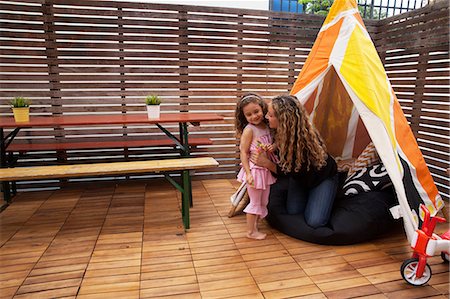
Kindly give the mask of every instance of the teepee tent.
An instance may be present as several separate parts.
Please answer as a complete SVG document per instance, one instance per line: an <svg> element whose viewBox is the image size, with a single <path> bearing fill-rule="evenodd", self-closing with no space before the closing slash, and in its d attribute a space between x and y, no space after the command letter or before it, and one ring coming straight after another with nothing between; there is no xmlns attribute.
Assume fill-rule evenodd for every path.
<svg viewBox="0 0 450 299"><path fill-rule="evenodd" d="M395 187L399 205L391 210L395 217L403 217L405 229L409 240L418 226L419 203L424 203L433 216L443 207L443 203L420 151L417 143L391 86L381 61L360 16L355 0L336 0L331 8L312 49L290 93L296 96L306 108L310 114L312 121L323 137L330 153L335 157L344 159L357 158L370 141L372 141Z"/></svg>

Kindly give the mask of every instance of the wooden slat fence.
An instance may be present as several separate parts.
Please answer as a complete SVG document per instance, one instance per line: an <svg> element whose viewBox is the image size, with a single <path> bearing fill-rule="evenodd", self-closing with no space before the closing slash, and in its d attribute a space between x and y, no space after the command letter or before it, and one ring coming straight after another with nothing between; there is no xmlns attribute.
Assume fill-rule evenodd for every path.
<svg viewBox="0 0 450 299"><path fill-rule="evenodd" d="M163 97L162 113L180 111L215 112L224 116L224 122L202 123L200 127L189 128L192 135L212 138L214 145L196 148L194 155L206 153L220 162L219 168L196 174L202 177L233 177L239 164L233 120L235 101L245 92L256 92L267 98L289 91L307 56L324 19L320 16L263 11L114 1L27 0L19 2L0 1L0 101L0 115L11 115L7 100L19 95L33 99L32 115L124 113L145 113L143 98L149 94L157 94ZM393 80L393 85L410 121L441 191L448 195L448 176L443 176L443 171L449 164L448 133L448 51L443 42L448 40L448 4L443 2L381 21L366 21L366 25ZM36 143L70 138L74 142L91 138L99 140L158 138L162 133L154 126L116 126L106 127L44 129L31 129L22 131L18 139L33 138ZM144 159L154 156L175 155L171 148L125 150L71 151L64 156L57 153L35 153L20 161L23 166L68 160L72 162L101 160ZM57 181L25 183L22 187L55 187ZM174 125L170 130L177 134L178 126Z"/></svg>

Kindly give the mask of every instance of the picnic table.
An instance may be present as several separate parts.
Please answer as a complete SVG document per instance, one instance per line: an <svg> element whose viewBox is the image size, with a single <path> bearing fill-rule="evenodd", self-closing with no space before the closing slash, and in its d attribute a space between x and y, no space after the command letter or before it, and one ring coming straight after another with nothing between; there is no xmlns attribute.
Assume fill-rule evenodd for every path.
<svg viewBox="0 0 450 299"><path fill-rule="evenodd" d="M192 158L190 154L190 144L188 128L190 124L197 126L202 122L223 120L222 116L212 113L199 113L182 112L176 113L161 114L160 118L150 119L145 114L87 115L71 115L30 117L28 122L15 122L13 117L0 118L0 165L3 169L1 177L3 194L5 200L10 203L11 195L10 181L45 178L58 176L65 177L71 177L87 175L104 175L110 173L141 173L145 171L159 172L182 171L182 181L181 185L177 183L166 173L165 177L183 194L183 205L192 204L190 170L213 166L217 166L217 162L213 158L208 159ZM179 162L173 161L169 163L147 163L119 162L88 164L75 168L71 166L70 171L61 168L67 165L47 166L30 167L33 171L21 170L22 176L17 176L17 169L12 169L12 165L8 161L7 152L14 147L13 141L21 129L40 127L59 128L73 126L119 125L141 124L154 124L161 130L168 139L180 149L180 158L189 158ZM128 142L120 141L70 143L63 140L53 143L39 144L18 144L17 150L25 151L29 150L86 148L97 147L135 146L139 144L132 141ZM164 125L177 122L179 126L179 133L176 137ZM161 141L151 141L141 143L143 145L159 145ZM206 139L193 144L203 143L208 144L210 140ZM189 228L189 215L185 221L185 227ZM183 213L188 213L185 206ZM9 129L8 135L4 132Z"/></svg>

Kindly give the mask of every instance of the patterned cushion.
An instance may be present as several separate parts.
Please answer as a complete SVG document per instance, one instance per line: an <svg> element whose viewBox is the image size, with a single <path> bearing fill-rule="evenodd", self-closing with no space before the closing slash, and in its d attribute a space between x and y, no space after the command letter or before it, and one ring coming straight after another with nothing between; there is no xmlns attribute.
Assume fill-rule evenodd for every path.
<svg viewBox="0 0 450 299"><path fill-rule="evenodd" d="M358 171L352 175L347 177L342 188L345 196L352 196L360 193L385 189L392 184L389 176L383 164L377 164L370 167L364 168Z"/></svg>
<svg viewBox="0 0 450 299"><path fill-rule="evenodd" d="M349 170L348 172L348 176L351 176L358 171L373 165L379 163L379 157L376 150L374 145L373 142L370 142L363 151L354 162L352 166Z"/></svg>
<svg viewBox="0 0 450 299"><path fill-rule="evenodd" d="M344 160L338 157L334 159L336 160L338 172L347 172L354 166L355 160L354 158Z"/></svg>

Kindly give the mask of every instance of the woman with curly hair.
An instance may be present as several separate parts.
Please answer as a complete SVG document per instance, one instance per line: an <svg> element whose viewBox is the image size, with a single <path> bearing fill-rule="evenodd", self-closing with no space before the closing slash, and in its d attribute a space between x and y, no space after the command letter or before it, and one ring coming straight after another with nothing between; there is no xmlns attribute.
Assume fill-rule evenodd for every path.
<svg viewBox="0 0 450 299"><path fill-rule="evenodd" d="M303 213L307 224L314 228L326 225L330 217L338 183L337 168L336 163L332 157L327 154L325 145L317 131L310 122L307 112L295 96L284 95L276 97L269 103L267 116L269 127L274 130L274 136L278 157L278 163L271 162L263 151L252 155L250 160L257 165L269 169L278 179L272 188L279 184L288 184L287 190L286 209L287 214L299 214Z"/></svg>

